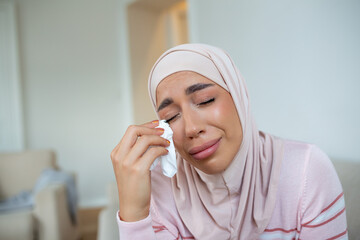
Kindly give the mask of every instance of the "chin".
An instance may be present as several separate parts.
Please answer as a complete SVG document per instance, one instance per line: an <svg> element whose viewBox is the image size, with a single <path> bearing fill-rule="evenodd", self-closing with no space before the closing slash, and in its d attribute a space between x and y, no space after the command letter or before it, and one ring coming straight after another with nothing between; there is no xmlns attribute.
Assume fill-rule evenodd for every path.
<svg viewBox="0 0 360 240"><path fill-rule="evenodd" d="M224 172L229 164L224 164L224 161L221 161L224 159L219 159L215 156L209 157L208 159L198 160L193 158L189 155L185 155L184 153L185 157L182 155L181 155L187 162L197 169L207 174L211 175L220 173Z"/></svg>
<svg viewBox="0 0 360 240"><path fill-rule="evenodd" d="M211 161L210 159L210 161L203 164L199 164L196 166L194 166L203 172L210 175L221 173L225 171L226 167L218 164L214 161ZM214 160L216 159L211 159Z"/></svg>

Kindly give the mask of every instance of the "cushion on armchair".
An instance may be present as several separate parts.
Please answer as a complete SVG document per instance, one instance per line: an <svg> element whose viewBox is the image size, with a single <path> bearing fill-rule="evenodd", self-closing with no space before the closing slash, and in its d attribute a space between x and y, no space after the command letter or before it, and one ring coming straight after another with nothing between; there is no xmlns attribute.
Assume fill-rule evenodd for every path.
<svg viewBox="0 0 360 240"><path fill-rule="evenodd" d="M33 215L31 210L27 210L25 211L21 211L12 213L0 214L0 239L13 240L33 240L36 233L33 231L36 229L34 225L36 224L34 220Z"/></svg>
<svg viewBox="0 0 360 240"><path fill-rule="evenodd" d="M43 170L50 167L57 168L56 165L55 155L53 151L47 150L40 150L36 151L26 151L14 154L15 153L0 153L0 201L14 196L20 192L26 190L31 190L34 186L38 178Z"/></svg>

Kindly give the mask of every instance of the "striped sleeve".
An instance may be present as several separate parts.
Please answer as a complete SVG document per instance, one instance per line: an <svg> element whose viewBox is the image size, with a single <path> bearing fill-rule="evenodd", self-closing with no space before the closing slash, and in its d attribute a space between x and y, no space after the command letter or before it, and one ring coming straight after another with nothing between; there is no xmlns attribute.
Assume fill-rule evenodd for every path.
<svg viewBox="0 0 360 240"><path fill-rule="evenodd" d="M136 222L125 222L120 220L118 212L117 211L116 217L118 225L119 231L119 235L121 240L131 239L132 240L163 240L190 240L195 238L188 236L189 237L183 236L178 232L176 236L173 235L167 228L167 227L158 222L153 221L151 215L144 219Z"/></svg>
<svg viewBox="0 0 360 240"><path fill-rule="evenodd" d="M140 239L138 240L147 239L152 240L156 240L155 232L153 228L152 227L152 220L150 215L146 218L142 220L134 222L125 222L121 220L120 220L118 212L117 211L116 217L118 225L119 231L119 235L121 240L131 239L135 240Z"/></svg>
<svg viewBox="0 0 360 240"><path fill-rule="evenodd" d="M301 230L299 235L299 239L347 239L347 229L345 203L344 195L343 193L341 184L334 168L330 160L320 149L315 146L313 146L308 160L304 178L304 184L301 202L301 226Z"/></svg>

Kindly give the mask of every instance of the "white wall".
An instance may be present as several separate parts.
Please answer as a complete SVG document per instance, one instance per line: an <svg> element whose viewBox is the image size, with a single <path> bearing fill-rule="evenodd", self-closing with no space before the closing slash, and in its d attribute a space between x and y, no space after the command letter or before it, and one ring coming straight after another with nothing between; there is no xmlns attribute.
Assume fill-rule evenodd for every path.
<svg viewBox="0 0 360 240"><path fill-rule="evenodd" d="M110 153L120 139L128 124L132 121L129 85L126 76L127 72L123 70L126 63L121 62L120 56L127 55L122 47L120 38L123 31L123 15L119 14L120 8L117 0L63 0L59 1L39 0L17 0L19 23L20 57L21 61L24 96L26 146L31 149L52 148L57 152L58 161L62 169L76 172L80 199L80 206L89 206L105 204L105 188L108 182L115 180L110 159Z"/></svg>
<svg viewBox="0 0 360 240"><path fill-rule="evenodd" d="M23 118L22 114L21 87L19 75L17 28L14 2L7 0L0 0L0 151L21 151L24 147Z"/></svg>
<svg viewBox="0 0 360 240"><path fill-rule="evenodd" d="M189 0L190 38L192 42L202 42L216 45L228 51L235 61L246 80L250 95L253 112L259 128L282 137L314 143L321 147L332 158L360 160L359 136L360 132L360 0L332 0L280 1Z"/></svg>

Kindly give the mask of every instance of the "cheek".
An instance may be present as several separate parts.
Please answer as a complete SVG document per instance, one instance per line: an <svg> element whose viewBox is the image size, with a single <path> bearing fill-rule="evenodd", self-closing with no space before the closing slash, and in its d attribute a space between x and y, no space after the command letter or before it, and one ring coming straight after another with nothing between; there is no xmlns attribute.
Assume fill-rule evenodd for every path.
<svg viewBox="0 0 360 240"><path fill-rule="evenodd" d="M236 138L236 140L240 140L242 139L242 128L240 120L235 106L231 98L229 98L225 100L227 101L222 101L214 112L214 115L217 122L221 124L222 127L227 133L230 138Z"/></svg>
<svg viewBox="0 0 360 240"><path fill-rule="evenodd" d="M224 118L225 118L224 114L226 114L226 110L223 108L227 107L223 104L218 105L217 107L212 110L211 115L212 115L214 120L218 121L222 121L223 119Z"/></svg>
<svg viewBox="0 0 360 240"><path fill-rule="evenodd" d="M222 125L226 124L230 119L231 118L233 118L233 109L230 104L226 101L221 101L215 108L214 107L210 113L211 117L210 119L212 119L216 122L221 124ZM235 112L236 114L238 113L236 112Z"/></svg>
<svg viewBox="0 0 360 240"><path fill-rule="evenodd" d="M181 152L183 152L181 148L183 145L183 139L182 132L180 126L174 126L173 128L172 126L173 134L173 139L174 145L177 151L181 154L183 153Z"/></svg>
<svg viewBox="0 0 360 240"><path fill-rule="evenodd" d="M171 127L173 131L173 140L176 151L186 160L189 160L189 156L187 152L186 150L185 152L186 140L187 142L186 138L182 124L180 122L176 122L174 125L174 126Z"/></svg>

